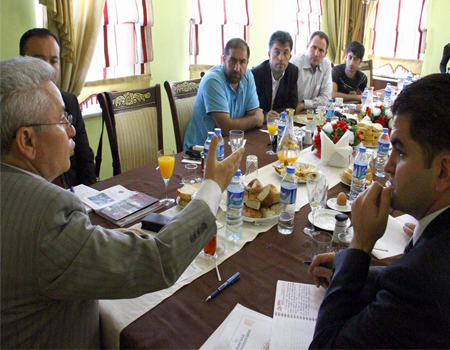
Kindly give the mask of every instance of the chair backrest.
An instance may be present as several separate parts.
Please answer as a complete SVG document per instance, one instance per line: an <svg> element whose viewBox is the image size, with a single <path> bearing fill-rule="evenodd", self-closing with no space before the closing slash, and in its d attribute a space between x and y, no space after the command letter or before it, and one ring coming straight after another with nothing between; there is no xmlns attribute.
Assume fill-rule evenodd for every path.
<svg viewBox="0 0 450 350"><path fill-rule="evenodd" d="M362 61L359 67L360 70L365 74L366 74L368 81L368 86L374 86L372 85L373 79L372 77L373 73L373 63L372 59L368 59L370 60L366 60Z"/></svg>
<svg viewBox="0 0 450 350"><path fill-rule="evenodd" d="M113 161L113 174L117 175L123 172L139 167L157 160L157 154L158 150L163 148L162 118L161 101L161 93L160 84L148 88L117 92L104 92L97 95L98 100L102 109L102 116L107 128Z"/></svg>
<svg viewBox="0 0 450 350"><path fill-rule="evenodd" d="M165 81L164 86L167 93L172 115L176 144L177 148L177 152L181 152L185 134L192 116L194 105L201 79L201 78L174 82Z"/></svg>

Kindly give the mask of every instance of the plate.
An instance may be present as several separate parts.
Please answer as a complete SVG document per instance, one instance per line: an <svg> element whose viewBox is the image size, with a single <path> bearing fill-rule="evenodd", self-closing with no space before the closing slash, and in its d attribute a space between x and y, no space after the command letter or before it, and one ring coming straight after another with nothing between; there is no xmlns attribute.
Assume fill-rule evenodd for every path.
<svg viewBox="0 0 450 350"><path fill-rule="evenodd" d="M305 115L294 115L294 122L298 123L299 124L306 125L307 116ZM317 125L322 126L324 124L323 121L317 121Z"/></svg>
<svg viewBox="0 0 450 350"><path fill-rule="evenodd" d="M349 200L348 199L345 206L336 205L338 204L336 202L337 198L332 198L327 201L328 208L329 207L334 210L345 213L346 212L350 212L351 210L351 204Z"/></svg>
<svg viewBox="0 0 450 350"><path fill-rule="evenodd" d="M340 214L340 212L335 210L327 209L317 209L314 221L314 226L327 231L334 231L335 223L336 222L335 217L336 214ZM310 212L308 216L308 220L312 223L312 212ZM347 222L346 229L350 226L351 222L350 217Z"/></svg>
<svg viewBox="0 0 450 350"><path fill-rule="evenodd" d="M293 165L291 166L311 166L315 168L317 172L319 172L318 171L317 167L311 164L296 162L295 162L291 164ZM302 183L306 183L306 176L304 180L298 177L297 174L297 168L296 170L296 174L297 180L299 184ZM277 174L279 176L282 178L283 178L283 175L282 175L276 171L275 167L274 165L274 170ZM279 168L285 165L281 164L278 166L277 167Z"/></svg>
<svg viewBox="0 0 450 350"><path fill-rule="evenodd" d="M176 202L177 206L182 209L184 209L184 207L179 204L180 197L178 196L177 195Z"/></svg>
<svg viewBox="0 0 450 350"><path fill-rule="evenodd" d="M246 222L251 222L256 226L270 224L275 223L273 222L278 221L278 215L274 216L266 218L253 218L244 216L243 219Z"/></svg>

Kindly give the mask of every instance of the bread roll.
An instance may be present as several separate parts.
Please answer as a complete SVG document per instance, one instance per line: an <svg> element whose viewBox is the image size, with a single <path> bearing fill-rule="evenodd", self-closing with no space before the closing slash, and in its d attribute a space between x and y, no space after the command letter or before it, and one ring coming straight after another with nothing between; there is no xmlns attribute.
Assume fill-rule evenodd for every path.
<svg viewBox="0 0 450 350"><path fill-rule="evenodd" d="M259 210L261 206L261 202L257 199L257 196L251 194L249 190L248 192L247 189L244 194L244 204L248 207L257 210Z"/></svg>
<svg viewBox="0 0 450 350"><path fill-rule="evenodd" d="M244 204L243 210L244 216L252 218L261 218L262 216L261 211L250 208L245 205Z"/></svg>
<svg viewBox="0 0 450 350"><path fill-rule="evenodd" d="M177 195L182 199L186 201L190 201L192 197L192 194L198 191L201 185L201 183L196 183L192 184L187 184L177 190Z"/></svg>
<svg viewBox="0 0 450 350"><path fill-rule="evenodd" d="M249 190L250 193L256 196L263 190L263 186L262 185L258 179L253 179L255 180L250 181L247 186Z"/></svg>
<svg viewBox="0 0 450 350"><path fill-rule="evenodd" d="M262 217L265 218L272 217L277 215L277 213L270 208L264 207L262 207L261 210Z"/></svg>
<svg viewBox="0 0 450 350"><path fill-rule="evenodd" d="M275 203L275 201L278 197L278 203L280 194L277 189L273 184L269 184L265 186L261 192L257 197L261 202L262 207L268 207Z"/></svg>

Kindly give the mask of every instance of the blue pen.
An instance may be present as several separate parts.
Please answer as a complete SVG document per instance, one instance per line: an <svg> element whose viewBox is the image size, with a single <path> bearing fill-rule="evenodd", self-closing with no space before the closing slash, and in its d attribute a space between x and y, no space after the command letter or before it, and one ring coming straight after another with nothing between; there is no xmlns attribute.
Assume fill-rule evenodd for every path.
<svg viewBox="0 0 450 350"><path fill-rule="evenodd" d="M70 186L69 190L71 191L69 192L75 193L74 187L72 186Z"/></svg>
<svg viewBox="0 0 450 350"><path fill-rule="evenodd" d="M211 295L207 297L206 301L207 301L215 297L223 290L235 282L240 279L240 273L238 272L231 277L223 284L216 289Z"/></svg>

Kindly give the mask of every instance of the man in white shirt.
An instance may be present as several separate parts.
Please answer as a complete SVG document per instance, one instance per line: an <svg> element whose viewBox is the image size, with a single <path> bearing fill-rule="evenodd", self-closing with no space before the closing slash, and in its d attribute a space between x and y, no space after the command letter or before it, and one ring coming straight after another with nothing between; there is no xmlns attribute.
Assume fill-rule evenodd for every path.
<svg viewBox="0 0 450 350"><path fill-rule="evenodd" d="M390 177L389 186L383 187L376 181L352 203L352 216L354 235L349 248L334 255L330 253L317 256L310 267L310 272L314 273L316 285L329 286L320 308L313 341L309 348L434 348L445 349L450 348L450 297L450 139L447 134L450 127L450 111L448 107L448 92L450 88L450 74L431 74L413 83L398 96L392 108L394 122L391 134L392 152L384 169ZM402 257L389 266L370 268L371 252L377 240L383 236L391 207L411 215L419 221ZM332 261L334 272L330 280L331 271L318 265Z"/></svg>
<svg viewBox="0 0 450 350"><path fill-rule="evenodd" d="M298 104L296 110L297 114L306 109L316 108L319 106L325 106L331 96L332 90L331 61L326 57L329 44L329 40L327 34L322 31L316 31L311 36L306 52L298 54L291 59L291 63L298 67L299 71L298 76Z"/></svg>

